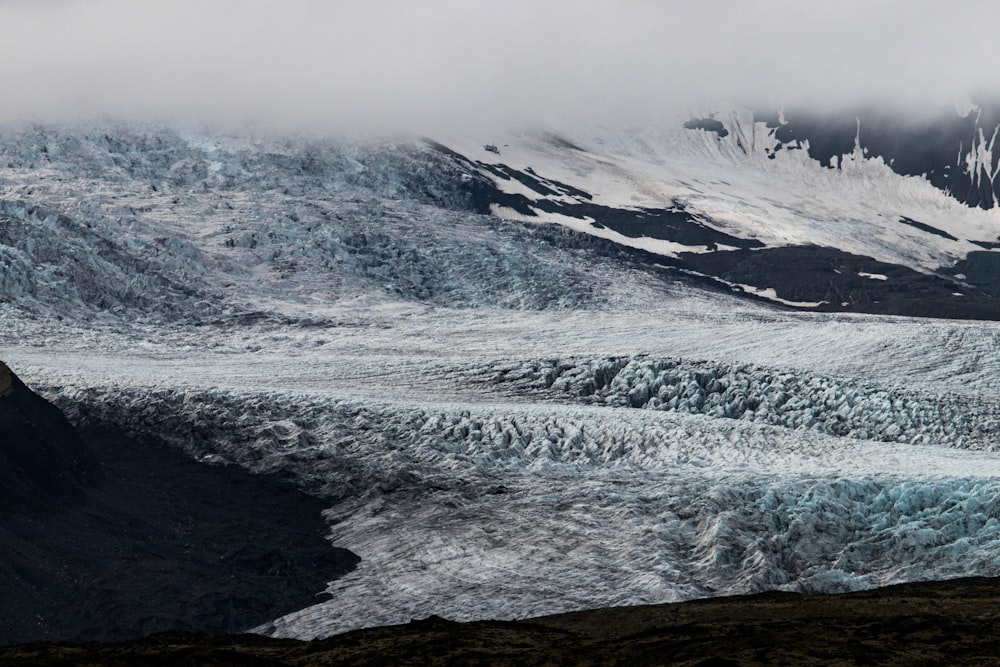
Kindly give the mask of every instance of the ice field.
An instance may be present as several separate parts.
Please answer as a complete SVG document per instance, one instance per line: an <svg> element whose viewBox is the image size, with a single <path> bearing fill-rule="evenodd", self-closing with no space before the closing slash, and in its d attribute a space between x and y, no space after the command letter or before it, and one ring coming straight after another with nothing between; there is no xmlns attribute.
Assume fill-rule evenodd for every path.
<svg viewBox="0 0 1000 667"><path fill-rule="evenodd" d="M750 309L706 315L712 296L635 318L605 313L587 330L588 311L543 318L499 311L488 315L433 309L377 317L369 326L257 329L176 335L174 351L112 332L97 340L120 348L110 353L88 342L44 346L4 345L9 362L66 410L98 414L140 434L158 434L207 462L230 462L255 470L283 471L310 490L330 497L331 540L363 557L358 570L331 584L332 600L277 621L267 631L289 636L315 636L436 613L452 618L508 618L598 606L647 603L778 588L831 592L904 581L998 572L1000 459L994 442L1000 408L992 397L991 355L994 325L803 315ZM961 359L943 341L958 335L975 342ZM758 403L751 416L728 408L739 400ZM688 398L678 401L635 400L648 394ZM267 351L236 350L247 339ZM562 382L546 379L563 365ZM585 396L580 388L605 383ZM609 356L582 356L597 348Z"/></svg>
<svg viewBox="0 0 1000 667"><path fill-rule="evenodd" d="M361 556L359 568L330 584L331 598L257 629L278 636L313 637L435 614L454 619L513 618L584 608L671 601L772 589L835 592L913 580L1000 574L1000 356L996 323L798 312L699 287L618 254L607 241L547 223L502 220L441 206L453 193L424 173L435 165L406 143L379 147L196 137L164 132L115 135L39 129L36 136L8 135L0 155L0 349L4 361L27 383L76 419L101 418L135 435L161 438L207 463L278 472L329 501L330 541ZM928 261L962 244L917 252L910 237L892 252ZM968 229L980 231L989 212L968 212ZM820 171L803 188L834 176ZM878 170L882 190L891 177Z"/></svg>

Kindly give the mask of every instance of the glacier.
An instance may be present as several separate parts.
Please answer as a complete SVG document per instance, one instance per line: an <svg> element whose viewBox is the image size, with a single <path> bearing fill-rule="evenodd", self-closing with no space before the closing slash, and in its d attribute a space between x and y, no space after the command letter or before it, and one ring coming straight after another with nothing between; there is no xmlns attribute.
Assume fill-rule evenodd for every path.
<svg viewBox="0 0 1000 667"><path fill-rule="evenodd" d="M776 589L832 593L904 581L975 574L996 575L1000 457L990 439L929 445L836 435L800 425L792 427L683 411L663 411L537 396L535 388L469 383L469 376L496 379L496 363L458 369L435 359L400 362L399 376L377 376L375 364L321 364L323 355L307 349L299 358L259 360L253 354L230 354L215 363L193 354L191 373L163 358L140 370L134 380L104 387L63 382L43 389L73 419L93 417L124 425L132 434L163 437L202 461L291 475L299 485L330 501L331 539L362 556L357 570L331 583L332 600L275 621L261 630L281 636L314 637L366 626L401 622L435 613L458 619L517 617L598 606L649 603ZM860 404L874 422L891 421L893 400ZM276 389L287 381L270 373L281 364L300 381L294 391ZM832 390L854 382L814 376L809 383ZM157 366L182 373L154 389ZM938 424L930 420L919 435L932 439ZM766 368L753 373L766 394ZM451 390L441 378L448 368L454 375ZM595 375L608 366L595 359Z"/></svg>
<svg viewBox="0 0 1000 667"><path fill-rule="evenodd" d="M435 138L465 162L418 139L371 142L185 131L137 126L9 128L0 133L0 349L5 362L78 424L93 419L114 424L139 440L156 437L206 463L280 474L328 502L329 541L362 557L356 570L328 585L332 598L254 629L275 636L314 637L435 614L454 619L511 618L602 606L652 603L766 590L838 592L914 580L999 574L1000 446L998 331L993 322L802 310L767 299L673 266L660 246L555 215L485 214L469 198L470 163L529 169L567 206L588 192L600 206L635 208L678 204L699 223L725 235L749 228L764 246L794 237L932 274L996 237L996 211L965 206L928 184L861 155L837 172L816 164L800 151L763 152L767 129L732 111L729 135L683 128L570 136L526 133L485 138ZM900 214L947 232L955 240L895 221ZM499 184L513 194L535 197L539 192L515 179ZM863 268L856 277L877 287L894 276ZM761 148L750 155L725 142L740 139Z"/></svg>

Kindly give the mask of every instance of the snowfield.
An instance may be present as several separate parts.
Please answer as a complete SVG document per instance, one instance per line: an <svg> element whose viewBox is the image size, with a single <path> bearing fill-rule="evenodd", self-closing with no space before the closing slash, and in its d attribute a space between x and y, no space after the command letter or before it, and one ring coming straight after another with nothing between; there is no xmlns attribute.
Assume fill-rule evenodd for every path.
<svg viewBox="0 0 1000 667"><path fill-rule="evenodd" d="M617 208L667 207L678 204L721 231L752 237L769 247L801 243L810 243L932 272L979 248L974 241L991 242L998 240L998 209L971 209L933 186L925 178L898 176L881 158L869 159L860 145L837 161L839 169L828 169L808 156L808 144L774 153L779 143L773 129L747 111L731 107L714 114L730 131L725 137L707 131L684 129L684 118L665 118L662 126L623 131L604 127L553 132L525 131L499 134L492 140L501 147L498 155L464 136L449 137L442 142L476 162L488 165L504 165L532 172L551 181L568 183L592 195L595 203ZM664 255L698 249L671 247L656 239L624 237L609 230L589 230L586 222L535 209L539 217ZM500 189L539 201L544 196L514 181L496 180ZM940 231L930 235L897 221L903 217L918 220ZM509 212L497 209L501 217L518 217Z"/></svg>
<svg viewBox="0 0 1000 667"><path fill-rule="evenodd" d="M329 501L330 540L362 557L358 569L329 585L332 598L255 630L280 636L313 637L436 614L454 619L515 618L590 607L650 603L775 589L832 593L905 581L1000 573L1000 334L995 323L798 312L695 286L661 267L641 265L606 240L537 222L507 221L462 210L446 166L416 143L360 144L131 130L21 129L0 137L0 356L22 379L77 420L100 417L135 435L161 438L205 463L279 472ZM844 176L783 160L756 159L773 172L732 167L738 156L694 154L704 132L670 140L632 138L611 179L549 154L550 176L625 198L678 197L723 221L725 210L775 222L768 235L811 234L831 219L827 206L871 222L882 202L906 201L914 216L966 238L995 239L993 211L957 209L921 185L866 162ZM967 241L918 245L903 226L874 246L923 266L957 256ZM680 173L685 164L696 170L686 190L637 167L639 156ZM541 155L491 137L509 159L537 166ZM689 146L689 152L659 154L662 145ZM867 246L870 238L835 234Z"/></svg>

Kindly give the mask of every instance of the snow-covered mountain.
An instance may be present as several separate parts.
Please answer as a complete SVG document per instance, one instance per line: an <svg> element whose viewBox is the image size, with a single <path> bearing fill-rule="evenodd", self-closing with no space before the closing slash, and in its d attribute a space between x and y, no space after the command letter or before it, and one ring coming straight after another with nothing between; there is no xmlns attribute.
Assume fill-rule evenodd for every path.
<svg viewBox="0 0 1000 667"><path fill-rule="evenodd" d="M483 146L460 139L433 145L469 174L466 184L475 207L507 218L553 222L652 253L683 273L709 277L733 291L801 308L995 319L998 313L994 253L1000 236L994 144L1000 121L984 108L921 120L881 113L831 115L766 113L728 107L704 117L667 121L661 127L627 131L528 132L499 135Z"/></svg>
<svg viewBox="0 0 1000 667"><path fill-rule="evenodd" d="M765 114L729 107L704 117L673 118L654 128L503 132L484 138L463 136L369 142L202 135L151 127L71 128L37 127L8 130L0 139L0 262L0 295L28 307L56 303L111 312L130 308L208 318L256 307L239 301L263 274L302 304L373 292L450 305L492 303L527 306L580 304L598 287L587 275L566 273L573 262L528 251L503 259L514 237L548 237L556 253L583 249L645 271L712 286L746 297L802 309L989 319L1000 318L995 252L1000 243L1000 209L996 207L993 116L983 109L915 122L872 113L850 116ZM495 236L486 255L470 250L487 228ZM565 295L551 293L556 284L573 285ZM493 216L519 222L556 224L499 224ZM483 281L504 274L497 285Z"/></svg>
<svg viewBox="0 0 1000 667"><path fill-rule="evenodd" d="M194 131L135 125L6 128L0 137L0 357L78 424L112 423L137 443L152 435L203 462L281 474L327 502L331 541L362 558L355 571L329 585L333 598L258 628L261 632L308 637L435 613L458 619L503 617L772 589L839 591L916 579L997 574L1000 362L995 324L968 320L1000 317L991 266L1000 213L981 197L905 171L912 160L860 135L831 167L826 129L735 108L670 120L655 128L503 132L491 136L355 141ZM992 162L988 124L984 128L967 175Z"/></svg>

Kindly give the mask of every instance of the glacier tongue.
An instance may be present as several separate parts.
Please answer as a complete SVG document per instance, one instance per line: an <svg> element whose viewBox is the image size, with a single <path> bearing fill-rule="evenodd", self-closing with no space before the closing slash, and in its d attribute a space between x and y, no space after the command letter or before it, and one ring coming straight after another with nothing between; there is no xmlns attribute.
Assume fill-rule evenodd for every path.
<svg viewBox="0 0 1000 667"><path fill-rule="evenodd" d="M305 487L330 499L331 540L362 556L358 570L330 584L333 599L277 620L257 630L282 636L314 637L371 625L400 622L434 613L457 619L510 618L597 606L647 603L774 589L833 592L917 579L1000 573L994 555L1000 544L1000 453L870 440L696 412L637 409L617 401L584 404L558 396L539 397L531 383L554 367L525 361L519 388L511 392L511 363L486 360L453 369L454 377L467 388L475 377L502 380L443 402L417 395L358 400L332 382L326 391L263 391L199 387L150 389L139 386L52 385L45 392L75 419L99 418L117 423L138 435L163 438L206 462L234 463L256 471L281 471ZM649 361L582 359L575 362L613 387L624 371L648 368ZM809 391L834 390L862 395L879 387L819 376L785 374ZM914 398L900 391L895 401L859 402L863 411L892 415L893 405ZM745 368L760 392L768 392L769 369ZM682 372L711 367L674 358L663 367ZM253 371L254 355L241 355L232 364ZM439 369L431 366L424 381L440 386ZM947 395L936 407L947 409Z"/></svg>
<svg viewBox="0 0 1000 667"><path fill-rule="evenodd" d="M363 626L402 623L434 613L457 619L514 618L609 605L641 604L776 589L810 592L840 592L908 580L960 576L972 571L991 577L1000 574L994 555L1000 539L1000 526L994 516L999 488L997 479L913 481L803 479L758 481L679 474L582 474L575 470L518 480L507 478L503 492L475 498L430 490L373 503L334 526L334 539L359 545L362 562L356 571L332 584L333 600L278 619L266 631L279 636L315 637Z"/></svg>
<svg viewBox="0 0 1000 667"><path fill-rule="evenodd" d="M355 573L331 583L334 599L279 619L260 631L306 638L434 613L458 619L516 617L589 607L663 601L771 589L832 592L915 579L997 574L1000 479L997 331L993 324L785 311L700 287L648 254L595 237L589 220L574 218L588 233L476 214L475 177L442 152L417 142L378 143L212 137L145 128L0 130L0 340L6 361L76 420L104 419L137 436L161 439L205 462L281 473L329 502L331 540L363 557ZM512 137L500 163L478 143L454 145L483 164L504 196L548 190L552 207L575 202L649 216L720 243L739 232L772 245L803 242L831 245L927 272L995 239L995 213L963 207L919 178L902 178L883 163L854 155L836 171L818 166L800 151L777 150L764 129L734 112L728 135L679 127L637 135ZM865 263L845 272L845 285L884 290L900 276ZM746 285L796 302L776 285Z"/></svg>

